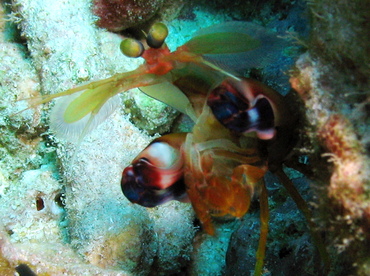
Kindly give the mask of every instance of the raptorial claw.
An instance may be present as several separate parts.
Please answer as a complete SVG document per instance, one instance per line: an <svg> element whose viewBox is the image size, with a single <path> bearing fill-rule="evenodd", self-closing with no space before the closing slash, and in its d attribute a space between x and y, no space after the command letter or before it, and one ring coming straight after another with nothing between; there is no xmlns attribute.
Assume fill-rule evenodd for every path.
<svg viewBox="0 0 370 276"><path fill-rule="evenodd" d="M260 139L269 140L275 137L277 127L287 124L290 118L286 113L286 108L283 108L284 100L281 95L265 85L257 81L250 79L242 78L238 81L230 78L212 90L207 100L207 104L211 108L214 115L225 127L234 132L242 134L255 132Z"/></svg>
<svg viewBox="0 0 370 276"><path fill-rule="evenodd" d="M183 168L184 162L181 149L186 134L170 134L156 139L143 150L133 161L129 166L125 168L122 175L121 186L124 195L132 202L147 207L154 207L170 200L186 200L186 191L183 176Z"/></svg>

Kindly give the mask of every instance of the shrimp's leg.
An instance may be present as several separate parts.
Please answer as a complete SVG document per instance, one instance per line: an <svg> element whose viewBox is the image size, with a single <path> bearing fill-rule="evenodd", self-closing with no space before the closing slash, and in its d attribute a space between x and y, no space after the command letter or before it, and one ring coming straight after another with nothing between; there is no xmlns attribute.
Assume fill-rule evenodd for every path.
<svg viewBox="0 0 370 276"><path fill-rule="evenodd" d="M330 268L330 261L329 256L324 243L319 233L315 230L316 226L312 219L312 213L308 206L306 202L299 193L293 183L285 173L281 166L273 173L275 173L294 201L299 209L303 214L308 223L309 228L312 236L313 242L317 249L325 267L326 272L329 272Z"/></svg>
<svg viewBox="0 0 370 276"><path fill-rule="evenodd" d="M260 236L259 243L256 255L257 261L255 267L254 275L257 276L262 275L262 270L263 268L265 255L266 247L268 232L268 223L269 217L268 200L268 196L266 186L264 182L265 181L261 181L263 182L260 196L260 222L261 220Z"/></svg>
<svg viewBox="0 0 370 276"><path fill-rule="evenodd" d="M123 92L131 88L141 86L154 84L163 81L161 78L149 73L148 65L144 64L131 72L118 73L106 79L96 81L80 86L75 87L58 93L25 99L20 99L19 101L25 100L29 102L29 107L19 112L22 112L26 110L51 101L57 98L74 94L81 91L82 93L75 101L84 101L87 94L92 94L94 96L86 100L91 100L96 103L94 106L99 105L103 105L106 100L114 96L119 92ZM102 103L94 99L97 92L102 95L99 97L104 98ZM85 97L80 97L82 94ZM86 94L85 92L90 91ZM107 89L102 89L104 87Z"/></svg>
<svg viewBox="0 0 370 276"><path fill-rule="evenodd" d="M215 235L215 230L213 225L211 216L210 211L208 207L207 202L203 201L203 197L200 191L201 188L207 186L205 176L201 168L201 157L199 151L195 147L193 143L193 134L188 133L184 145L183 149L185 160L185 166L184 175L185 181L187 188L187 193L190 200L192 204L194 210L202 224L203 228L205 232L211 235Z"/></svg>
<svg viewBox="0 0 370 276"><path fill-rule="evenodd" d="M132 73L130 72L125 72L127 73L123 73L115 74L114 76L101 80L96 81L83 85L72 88L58 93L47 95L43 95L35 97L30 98L20 99L17 101L26 101L29 103L29 107L26 109L19 112L21 112L25 111L25 110L37 107L39 105L50 102L54 99L65 96L71 95L84 90L94 90L103 85L111 83L112 84L123 79L127 77Z"/></svg>

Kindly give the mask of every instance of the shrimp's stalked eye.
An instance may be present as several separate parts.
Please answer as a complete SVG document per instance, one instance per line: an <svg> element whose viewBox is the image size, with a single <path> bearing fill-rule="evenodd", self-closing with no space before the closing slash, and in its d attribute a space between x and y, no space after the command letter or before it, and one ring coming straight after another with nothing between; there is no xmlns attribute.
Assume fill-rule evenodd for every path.
<svg viewBox="0 0 370 276"><path fill-rule="evenodd" d="M145 207L154 207L171 200L183 200L186 196L185 186L183 176L183 158L179 149L174 147L168 143L159 138L155 140L135 158L131 165L125 168L122 175L121 186L123 193L132 203L136 203Z"/></svg>
<svg viewBox="0 0 370 276"><path fill-rule="evenodd" d="M144 50L144 46L143 45L140 41L130 38L125 38L120 44L120 49L123 54L128 57L139 57L143 54Z"/></svg>
<svg viewBox="0 0 370 276"><path fill-rule="evenodd" d="M160 22L156 22L158 23L153 24L149 30L147 37L147 44L152 48L160 48L163 44L165 40L168 35L168 29L166 25Z"/></svg>

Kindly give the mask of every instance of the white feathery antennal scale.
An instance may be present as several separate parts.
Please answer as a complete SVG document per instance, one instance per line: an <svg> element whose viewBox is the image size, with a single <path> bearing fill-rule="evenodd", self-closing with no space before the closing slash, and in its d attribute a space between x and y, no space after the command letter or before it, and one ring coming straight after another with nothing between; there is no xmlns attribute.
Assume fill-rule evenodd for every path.
<svg viewBox="0 0 370 276"><path fill-rule="evenodd" d="M100 124L108 117L119 107L120 103L120 99L118 95L115 96L106 101L99 111L93 114L92 111L90 114L75 122L71 123L65 121L64 116L66 110L70 103L79 96L82 92L63 97L58 99L55 104L51 111L50 118L50 128L57 138L65 139L65 140L79 144L85 136Z"/></svg>

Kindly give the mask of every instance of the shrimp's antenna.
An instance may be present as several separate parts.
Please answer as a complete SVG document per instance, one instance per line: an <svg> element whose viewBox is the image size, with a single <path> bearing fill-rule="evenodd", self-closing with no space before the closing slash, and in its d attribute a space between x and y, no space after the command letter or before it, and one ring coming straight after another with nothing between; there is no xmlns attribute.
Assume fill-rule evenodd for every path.
<svg viewBox="0 0 370 276"><path fill-rule="evenodd" d="M241 79L233 74L221 68L215 64L206 60L203 60L202 63L219 72L237 81L241 81Z"/></svg>
<svg viewBox="0 0 370 276"><path fill-rule="evenodd" d="M266 247L268 232L269 209L268 206L268 195L265 183L262 181L263 183L260 196L260 223L261 221L260 236L259 243L256 255L257 260L254 273L255 276L262 275L262 271L264 264L264 262Z"/></svg>

